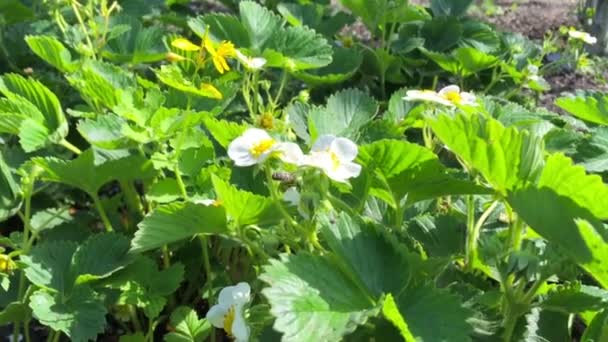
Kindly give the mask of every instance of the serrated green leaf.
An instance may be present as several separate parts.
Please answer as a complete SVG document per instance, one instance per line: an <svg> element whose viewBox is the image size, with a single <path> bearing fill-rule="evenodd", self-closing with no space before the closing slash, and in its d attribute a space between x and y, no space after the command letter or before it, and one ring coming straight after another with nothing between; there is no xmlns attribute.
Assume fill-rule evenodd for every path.
<svg viewBox="0 0 608 342"><path fill-rule="evenodd" d="M164 59L168 51L166 47L163 43L163 31L159 26L143 27L142 23L135 17L125 15L111 16L111 25L125 25L130 28L119 35L109 40L105 46L102 54L105 58L114 62L135 64L156 62Z"/></svg>
<svg viewBox="0 0 608 342"><path fill-rule="evenodd" d="M347 334L355 330L358 325L363 324L373 312L374 305L340 270L338 266L323 257L300 253L296 255L282 256L280 260L271 259L269 265L264 266L264 271L259 278L270 286L261 291L268 300L271 306L271 312L276 318L273 328L282 333L284 339L291 341L337 341Z"/></svg>
<svg viewBox="0 0 608 342"><path fill-rule="evenodd" d="M241 22L248 34L251 47L259 53L261 53L266 45L273 39L275 34L282 28L282 19L278 16L262 6L252 1L241 1L239 4L239 9Z"/></svg>
<svg viewBox="0 0 608 342"><path fill-rule="evenodd" d="M568 314L571 313L578 313L586 311L598 311L608 307L608 291L592 286L576 284L570 284L558 285L549 290L548 294L543 297L540 302L540 307L546 310L556 311Z"/></svg>
<svg viewBox="0 0 608 342"><path fill-rule="evenodd" d="M104 331L106 310L101 299L98 299L96 295L89 287L84 286L80 286L75 288L72 294L69 298L63 298L58 295L53 296L43 290L39 290L33 293L30 298L30 306L32 309L34 317L39 320L42 324L48 326L57 331L61 331L67 335L73 341L77 342L95 339L97 335Z"/></svg>
<svg viewBox="0 0 608 342"><path fill-rule="evenodd" d="M4 221L15 214L19 209L21 205L21 191L14 178L9 167L6 163L2 151L0 151L0 222Z"/></svg>
<svg viewBox="0 0 608 342"><path fill-rule="evenodd" d="M204 120L205 125L213 137L222 147L227 148L230 143L244 132L247 128L247 126L239 124L235 122L215 119L207 116Z"/></svg>
<svg viewBox="0 0 608 342"><path fill-rule="evenodd" d="M384 235L375 227L352 218L342 212L335 223L331 223L327 217L320 219L321 231L331 249L340 259L352 273L365 287L374 298L378 298L384 293L392 293L399 294L408 284L410 276L410 267L406 255L402 253L405 247L399 246L396 241L390 240L388 236Z"/></svg>
<svg viewBox="0 0 608 342"><path fill-rule="evenodd" d="M60 71L66 73L72 72L77 69L77 65L75 61L73 61L69 50L57 39L55 37L43 35L30 35L25 37L25 40L32 51L42 59L56 68Z"/></svg>
<svg viewBox="0 0 608 342"><path fill-rule="evenodd" d="M334 51L331 64L321 68L293 73L294 77L303 81L312 86L317 86L341 83L351 78L356 73L363 60L363 55L354 49L340 48L335 48Z"/></svg>
<svg viewBox="0 0 608 342"><path fill-rule="evenodd" d="M437 137L471 169L478 170L494 188L500 191L508 190L535 180L542 165L542 159L543 147L541 138L530 134L526 131L519 131L513 127L506 128L496 120L475 115L458 114L454 117L442 115L435 119L430 119L430 125Z"/></svg>
<svg viewBox="0 0 608 342"><path fill-rule="evenodd" d="M567 96L558 98L555 103L559 107L565 110L571 114L583 120L597 124L608 125L608 95L598 92L587 92L578 94L575 96Z"/></svg>
<svg viewBox="0 0 608 342"><path fill-rule="evenodd" d="M369 144L360 146L358 160L367 168L363 171L371 176L370 194L382 199L393 207L407 194L407 203L411 204L421 200L452 194L476 194L491 193L491 191L468 181L456 179L448 174L446 169L441 163L436 155L429 150L421 146L403 141L385 139ZM367 186L362 180L352 184L355 189Z"/></svg>
<svg viewBox="0 0 608 342"><path fill-rule="evenodd" d="M525 315L525 324L522 330L514 332L519 334L521 336L513 336L514 339L521 341L535 341L568 342L572 340L570 333L569 324L570 316L565 313L542 310L539 308L532 308L529 313Z"/></svg>
<svg viewBox="0 0 608 342"><path fill-rule="evenodd" d="M329 65L332 61L332 48L323 36L308 28L299 26L297 27L290 27L278 31L269 42L263 54L267 61L266 66L282 68L295 72L310 69L320 68Z"/></svg>
<svg viewBox="0 0 608 342"><path fill-rule="evenodd" d="M377 103L372 97L362 91L355 89L347 89L336 93L328 99L327 104L324 108L315 108L308 113L308 123L312 141L321 135L328 134L355 139L357 138L361 127L372 120L377 111Z"/></svg>
<svg viewBox="0 0 608 342"><path fill-rule="evenodd" d="M383 303L382 312L385 318L393 324L399 331L402 336L406 342L414 341L416 340L409 329L407 324L402 316L392 295L389 293L385 298Z"/></svg>
<svg viewBox="0 0 608 342"><path fill-rule="evenodd" d="M261 225L269 225L280 222L281 216L277 215L278 211L277 204L270 198L258 195L238 189L229 183L214 175L213 174L212 179L213 186L218 197L227 213L238 225L242 226L254 224Z"/></svg>
<svg viewBox="0 0 608 342"><path fill-rule="evenodd" d="M484 70L492 67L498 63L499 59L496 57L485 53L473 47L463 47L455 49L451 54L447 54L424 50L422 50L424 54L440 66L444 70L456 75L463 77L470 76Z"/></svg>
<svg viewBox="0 0 608 342"><path fill-rule="evenodd" d="M77 128L79 132L91 145L104 149L118 149L127 148L132 145L131 140L122 133L123 127L127 125L126 121L120 117L112 114L106 114L95 119L86 119L79 122Z"/></svg>
<svg viewBox="0 0 608 342"><path fill-rule="evenodd" d="M497 33L489 26L483 23L471 20L463 22L463 36L460 45L462 46L475 48L484 53L489 53L494 51L499 48L501 42Z"/></svg>
<svg viewBox="0 0 608 342"><path fill-rule="evenodd" d="M207 87L203 87L204 83L198 85L194 84L189 80L184 77L180 68L175 64L170 65L163 65L160 69L155 71L158 79L163 83L172 88L189 94L213 99L220 100L223 98L223 94L217 89L213 90Z"/></svg>
<svg viewBox="0 0 608 342"><path fill-rule="evenodd" d="M455 17L464 15L469 7L473 2L473 0L431 0L431 8L435 16L455 16Z"/></svg>
<svg viewBox="0 0 608 342"><path fill-rule="evenodd" d="M200 204L196 204L189 202L175 203L158 207L147 216L138 225L139 229L135 234L131 247L132 251L141 252L156 248L171 243L188 238L194 237L198 234L224 234L228 232L226 221L226 215L223 207L207 206Z"/></svg>
<svg viewBox="0 0 608 342"><path fill-rule="evenodd" d="M587 175L583 167L574 165L573 161L569 158L562 154L552 154L547 160L537 186L540 188L548 188L554 191L561 196L567 197L575 202L580 206L590 211L596 217L603 220L608 219L608 188L600 176L594 175Z"/></svg>
<svg viewBox="0 0 608 342"><path fill-rule="evenodd" d="M96 165L94 151L90 149L85 151L75 159L67 161L51 157L43 158L34 158L31 160L45 171L42 175L41 178L47 181L67 184L81 189L90 194L96 194L97 190L103 185L112 180L121 180L125 181L150 178L155 175L151 161L140 155L134 155L118 159L107 161L100 165ZM118 174L116 170L122 170Z"/></svg>
<svg viewBox="0 0 608 342"><path fill-rule="evenodd" d="M106 277L125 266L130 260L127 254L130 246L130 240L125 236L115 233L101 233L93 235L80 245L73 256L72 265L73 274L77 275L76 281L78 284Z"/></svg>
<svg viewBox="0 0 608 342"><path fill-rule="evenodd" d="M34 284L41 287L53 288L61 293L65 293L71 291L75 279L75 275L71 273L71 264L73 255L78 247L75 242L58 241L54 242L46 242L35 246L28 255L21 256L21 260L27 265L25 272L26 277Z"/></svg>
<svg viewBox="0 0 608 342"><path fill-rule="evenodd" d="M171 325L175 331L164 336L164 341L169 342L201 342L205 340L212 331L210 323L204 319L199 319L196 311L188 307L182 306L175 309L171 315L170 319Z"/></svg>
<svg viewBox="0 0 608 342"><path fill-rule="evenodd" d="M430 20L425 20L423 25L420 31L420 35L424 38L424 47L431 51L445 52L451 49L459 43L463 33L463 26L457 18L452 16L445 16L443 17L435 17ZM437 63L439 63L435 58L431 58ZM449 70L446 68L440 64L445 70Z"/></svg>
<svg viewBox="0 0 608 342"><path fill-rule="evenodd" d="M398 297L397 302L399 311L407 324L411 333L417 341L448 341L461 342L471 341L472 327L467 321L473 316L473 311L462 306L460 299L456 296L444 290L434 288L431 284L406 290ZM437 322L437 324L429 324L429 322Z"/></svg>
<svg viewBox="0 0 608 342"><path fill-rule="evenodd" d="M43 210L37 212L33 214L30 220L30 224L32 231L38 234L44 230L51 229L62 224L69 222L73 219L72 215L70 213L69 208L50 208Z"/></svg>
<svg viewBox="0 0 608 342"><path fill-rule="evenodd" d="M188 20L188 26L202 39L204 38L206 31L206 27L208 24L211 37L218 41L230 41L238 47L247 47L251 46L251 43L248 32L240 21L235 16L222 13L212 13L204 16Z"/></svg>

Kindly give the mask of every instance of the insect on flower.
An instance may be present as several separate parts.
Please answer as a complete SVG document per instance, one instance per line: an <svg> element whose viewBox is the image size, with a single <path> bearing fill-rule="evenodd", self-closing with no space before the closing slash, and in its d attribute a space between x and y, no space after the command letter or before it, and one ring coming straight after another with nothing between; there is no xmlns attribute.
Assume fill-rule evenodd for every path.
<svg viewBox="0 0 608 342"><path fill-rule="evenodd" d="M210 308L206 315L207 319L214 327L224 329L229 336L234 338L238 342L245 342L249 340L250 331L244 316L244 307L250 300L250 288L249 284L245 282L241 282L234 286L229 286L222 289L219 294L218 303Z"/></svg>
<svg viewBox="0 0 608 342"><path fill-rule="evenodd" d="M409 90L403 100L410 101L420 101L433 102L452 107L458 105L477 106L476 97L472 93L464 92L456 85L451 85L443 88L438 92L430 90Z"/></svg>
<svg viewBox="0 0 608 342"><path fill-rule="evenodd" d="M361 166L353 162L358 153L358 148L356 144L347 138L337 137L330 135L324 135L319 137L313 145L309 154L304 156L302 164L314 167L321 169L330 179L340 182L345 182L349 179L359 176L361 170Z"/></svg>

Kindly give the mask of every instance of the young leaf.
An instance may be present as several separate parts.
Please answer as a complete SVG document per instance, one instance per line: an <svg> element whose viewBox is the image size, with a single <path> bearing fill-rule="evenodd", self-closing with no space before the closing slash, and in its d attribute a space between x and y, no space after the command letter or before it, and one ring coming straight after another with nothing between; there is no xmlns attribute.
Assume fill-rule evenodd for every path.
<svg viewBox="0 0 608 342"><path fill-rule="evenodd" d="M400 293L408 284L411 275L409 271L410 267L406 255L401 252L406 249L383 234L375 227L352 218L342 212L333 225L327 217L321 218L321 231L331 249L340 259L356 279L361 282L374 298L379 298L384 293Z"/></svg>
<svg viewBox="0 0 608 342"><path fill-rule="evenodd" d="M43 290L39 290L33 293L30 298L30 306L33 312L34 317L39 320L42 324L50 327L55 330L65 333L72 341L79 342L84 342L96 338L96 336L104 331L106 310L101 299L97 298L96 294L88 286L78 286L74 290L70 297L65 298L58 294L53 295L48 293Z"/></svg>
<svg viewBox="0 0 608 342"><path fill-rule="evenodd" d="M197 312L188 307L181 306L175 309L171 315L170 319L171 325L175 331L165 335L164 340L166 342L203 342L209 335L212 331L212 326L207 320L198 318Z"/></svg>
<svg viewBox="0 0 608 342"><path fill-rule="evenodd" d="M244 132L247 128L247 126L239 124L235 122L223 120L219 120L211 117L204 117L204 123L206 127L209 131L213 137L222 147L227 148L230 143Z"/></svg>
<svg viewBox="0 0 608 342"><path fill-rule="evenodd" d="M225 208L227 213L238 225L242 226L254 224L261 225L269 225L280 222L281 216L277 214L279 210L273 200L269 198L238 189L229 183L222 180L213 174L212 179L213 186L220 201Z"/></svg>
<svg viewBox="0 0 608 342"><path fill-rule="evenodd" d="M270 260L270 265L264 266L264 271L259 278L271 286L261 291L271 304L271 312L276 318L273 328L283 334L283 339L291 341L336 341L355 330L358 325L365 323L369 316L374 314L374 303L351 282L329 258L302 253L296 255L282 256L280 260Z"/></svg>
<svg viewBox="0 0 608 342"><path fill-rule="evenodd" d="M69 51L59 40L52 36L40 35L36 36L30 35L25 37L25 40L32 51L41 58L59 70L64 73L69 73L74 71L78 68L76 62L72 60L72 57Z"/></svg>
<svg viewBox="0 0 608 342"><path fill-rule="evenodd" d="M357 89L347 89L334 94L328 99L327 104L323 109L317 108L309 112L308 124L311 135L314 141L320 135L328 134L355 139L357 138L361 127L372 120L377 111L377 103L371 96Z"/></svg>
<svg viewBox="0 0 608 342"><path fill-rule="evenodd" d="M323 36L308 28L300 27L290 27L278 31L267 45L263 55L267 60L267 66L272 67L284 68L292 72L318 68L329 65L332 61L332 48Z"/></svg>
<svg viewBox="0 0 608 342"><path fill-rule="evenodd" d="M200 204L196 204L189 202L175 203L158 207L147 216L138 225L139 228L131 244L131 250L135 252L142 252L184 239L193 237L198 234L222 234L227 233L226 216L224 207L207 206Z"/></svg>
<svg viewBox="0 0 608 342"><path fill-rule="evenodd" d="M281 18L262 6L252 1L241 1L239 4L239 9L241 22L245 29L248 33L251 44L251 48L261 53L266 45L274 39L274 36L282 27L283 22Z"/></svg>
<svg viewBox="0 0 608 342"><path fill-rule="evenodd" d="M163 60L168 52L166 47L163 43L163 31L159 26L143 27L142 23L135 17L125 15L111 16L111 25L126 25L130 28L117 37L109 40L102 53L105 58L114 62L123 63L130 63L134 64L155 62Z"/></svg>

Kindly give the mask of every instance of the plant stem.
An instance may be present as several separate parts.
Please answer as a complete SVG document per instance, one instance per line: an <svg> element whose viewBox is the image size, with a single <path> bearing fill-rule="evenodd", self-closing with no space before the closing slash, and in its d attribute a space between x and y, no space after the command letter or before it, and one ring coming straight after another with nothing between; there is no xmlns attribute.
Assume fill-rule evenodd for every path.
<svg viewBox="0 0 608 342"><path fill-rule="evenodd" d="M141 203L140 199L134 186L133 182L121 180L119 183L124 196L125 201L130 212L136 216L138 222L143 216L143 207Z"/></svg>
<svg viewBox="0 0 608 342"><path fill-rule="evenodd" d="M272 171L270 167L265 167L264 169L266 177L267 185L271 194L272 199L276 204L281 214L288 223L293 226L297 226L297 223L286 210L283 205L282 199L275 186L274 187L274 182L272 178Z"/></svg>
<svg viewBox="0 0 608 342"><path fill-rule="evenodd" d="M96 59L95 49L85 25L77 5L80 6L75 0L72 0L71 3L72 8L77 19L85 36L87 43L92 54L92 59Z"/></svg>
<svg viewBox="0 0 608 342"><path fill-rule="evenodd" d="M284 68L282 75L280 85L274 100L273 101L273 106L277 106L279 101L280 100L286 85L288 78L289 75L287 71Z"/></svg>
<svg viewBox="0 0 608 342"><path fill-rule="evenodd" d="M98 195L96 194L90 194L93 199L95 207L99 213L105 228L107 232L112 232L113 228L110 221L100 200Z"/></svg>
<svg viewBox="0 0 608 342"><path fill-rule="evenodd" d="M82 152L79 148L67 141L68 140L63 139L60 143L60 145L61 145L69 150L74 153L78 155L82 153Z"/></svg>
<svg viewBox="0 0 608 342"><path fill-rule="evenodd" d="M472 231L470 235L467 236L467 245L470 249L466 249L470 254L468 261L466 265L468 271L472 270L475 260L477 260L477 243L480 234L481 228L489 216L494 210L497 206L499 202L495 200L482 214L475 224ZM473 221L474 219L474 204L473 206Z"/></svg>
<svg viewBox="0 0 608 342"><path fill-rule="evenodd" d="M503 337L505 342L512 342L512 337L518 320L520 315L516 312L515 312L510 308L506 310L506 314L504 324L504 329L505 329Z"/></svg>
<svg viewBox="0 0 608 342"><path fill-rule="evenodd" d="M137 312L134 306L132 305L128 305L129 313L131 320L136 330L136 331L143 332L142 326L137 315Z"/></svg>
<svg viewBox="0 0 608 342"><path fill-rule="evenodd" d="M476 248L477 238L475 230L475 204L473 195L466 195L467 215L467 238L465 248L465 270L470 271L473 269L473 263L475 262L476 254Z"/></svg>
<svg viewBox="0 0 608 342"><path fill-rule="evenodd" d="M205 272L206 279L205 280L205 288L209 288L211 285L212 277L212 273L209 254L208 244L208 240L206 236L204 235L200 235L200 239L202 250L203 260L203 264Z"/></svg>
<svg viewBox="0 0 608 342"><path fill-rule="evenodd" d="M514 251L518 251L521 247L522 240L523 236L522 235L524 224L524 222L518 217L516 217L510 228L511 235L510 236L510 240L512 248Z"/></svg>

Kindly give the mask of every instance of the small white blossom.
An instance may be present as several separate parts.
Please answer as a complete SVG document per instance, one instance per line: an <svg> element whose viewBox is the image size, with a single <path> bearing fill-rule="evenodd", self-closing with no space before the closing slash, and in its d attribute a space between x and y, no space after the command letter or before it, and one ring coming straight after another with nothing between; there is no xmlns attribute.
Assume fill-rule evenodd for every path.
<svg viewBox="0 0 608 342"><path fill-rule="evenodd" d="M588 44L592 45L597 43L597 38L593 36L586 32L574 30L569 30L568 34L570 38L580 40Z"/></svg>
<svg viewBox="0 0 608 342"><path fill-rule="evenodd" d="M248 69L251 70L258 70L264 67L264 66L267 62L268 61L264 58L260 57L251 57L247 56L238 50L236 50L236 56L239 61Z"/></svg>
<svg viewBox="0 0 608 342"><path fill-rule="evenodd" d="M313 145L310 154L304 157L303 164L321 169L329 178L339 182L346 182L348 179L359 176L361 170L361 166L353 162L358 153L358 148L356 144L349 139L338 137L331 135L324 135L319 137Z"/></svg>
<svg viewBox="0 0 608 342"><path fill-rule="evenodd" d="M244 316L244 307L250 300L250 285L244 282L242 282L234 286L229 286L222 289L219 294L218 303L210 308L206 315L206 319L215 327L224 329L228 335L234 338L236 342L247 342L249 339L250 331Z"/></svg>
<svg viewBox="0 0 608 342"><path fill-rule="evenodd" d="M276 141L264 130L255 128L249 128L242 135L231 142L228 147L228 156L234 161L236 166L250 166L262 163L275 151L278 146Z"/></svg>
<svg viewBox="0 0 608 342"><path fill-rule="evenodd" d="M452 107L456 105L462 105L477 106L476 98L472 93L462 92L458 86L454 85L451 85L443 88L438 92L430 90L409 90L403 100L410 101L422 101L433 102Z"/></svg>
<svg viewBox="0 0 608 342"><path fill-rule="evenodd" d="M278 156L283 162L300 166L304 159L304 155L300 147L296 143L288 142L281 142L277 147Z"/></svg>

